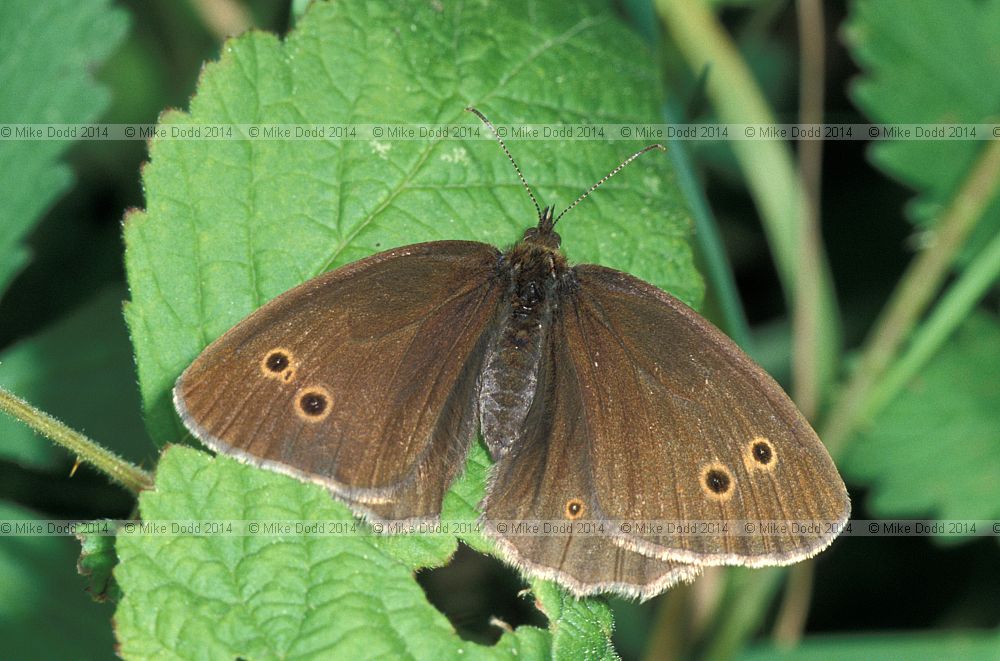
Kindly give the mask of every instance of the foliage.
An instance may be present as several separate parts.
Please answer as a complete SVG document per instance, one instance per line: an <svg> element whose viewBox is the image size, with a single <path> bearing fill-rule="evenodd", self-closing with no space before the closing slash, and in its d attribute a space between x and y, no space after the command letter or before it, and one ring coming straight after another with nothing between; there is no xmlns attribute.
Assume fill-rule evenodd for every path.
<svg viewBox="0 0 1000 661"><path fill-rule="evenodd" d="M739 51L694 33L687 42L756 76L729 90L762 88L771 115L788 119L797 113L795 10L810 3L715 0L606 3L295 1L285 18L264 0L248 0L245 12L262 28L217 43L223 16L203 14L213 3L132 3L127 12L107 2L0 2L0 130L6 124L144 120L163 108L158 127L308 124L452 124L481 129L481 140L182 140L118 141L0 139L0 384L155 472L155 486L133 500L84 467L67 481L72 459L7 416L0 416L0 522L95 518L322 521L356 527L355 536L83 534L77 568L70 538L9 536L0 527L0 634L11 657L124 658L427 658L624 658L743 654L750 658L995 657L1000 646L999 546L991 539L943 535L934 540L845 537L820 556L803 644L789 652L759 634L802 590L780 570L711 571L693 589L674 589L652 605L571 597L556 584L533 580L518 599L544 614L541 626L519 624L491 646L472 640L463 621L446 617L417 576L448 564L460 542L484 555L495 551L481 536L378 536L321 488L205 453L183 430L169 400L174 379L207 344L271 297L320 273L389 247L449 237L509 246L534 219L534 210L504 155L465 107L473 103L497 123L653 123L701 109L706 79L723 68L692 66L677 31L686 11L723 19ZM869 145L867 165L855 143L827 142L820 219L852 352L840 357L838 389L856 378L855 357L872 347L864 336L887 301L924 286L931 307L900 332L905 340L890 363L911 369L834 456L850 487L857 518L999 519L1000 321L995 312L996 278L970 286L969 274L988 272L1000 230L996 176L971 193L965 188L991 142L978 136L968 140L878 140ZM760 355L789 355L799 308L781 300L793 259L768 252L748 190L762 183L798 191L798 174L747 172L729 142L671 144L669 158L653 153L604 186L559 225L570 261L601 263L633 273L698 306L704 290L696 265L710 263L705 309L748 310ZM828 122L988 124L1000 117L1000 0L854 0L845 10L827 5ZM540 203L564 206L644 142L617 140L508 140ZM907 282L908 260L937 249L942 219L963 189L983 204L941 283ZM489 456L478 442L444 502L444 519L472 521L487 478ZM709 241L692 253L689 207L726 237L743 301L718 282L726 257ZM910 576L926 567L918 586L883 595L877 578ZM697 117L738 117L752 105L746 100ZM954 305L954 291L964 286L968 305ZM124 214L124 274L118 228ZM497 594L474 595L498 609Z"/></svg>

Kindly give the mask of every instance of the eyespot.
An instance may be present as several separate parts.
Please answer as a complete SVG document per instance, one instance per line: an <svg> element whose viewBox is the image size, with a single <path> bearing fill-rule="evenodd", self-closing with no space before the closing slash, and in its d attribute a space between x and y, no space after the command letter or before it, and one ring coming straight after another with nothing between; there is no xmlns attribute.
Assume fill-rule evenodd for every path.
<svg viewBox="0 0 1000 661"><path fill-rule="evenodd" d="M263 375L269 378L276 379L286 382L290 382L294 378L297 362L292 352L282 347L278 347L267 352L260 363L260 368Z"/></svg>
<svg viewBox="0 0 1000 661"><path fill-rule="evenodd" d="M713 463L706 466L702 471L700 483L705 494L711 498L724 501L730 498L734 490L735 481L729 469L720 463Z"/></svg>
<svg viewBox="0 0 1000 661"><path fill-rule="evenodd" d="M579 519L585 513L585 506L583 501L577 498L572 498L566 502L564 510L564 515L566 519L573 520Z"/></svg>
<svg viewBox="0 0 1000 661"><path fill-rule="evenodd" d="M777 453L771 441L765 437L759 436L753 438L746 448L744 455L744 463L748 470L771 470L777 465Z"/></svg>
<svg viewBox="0 0 1000 661"><path fill-rule="evenodd" d="M332 399L328 391L320 386L310 386L300 390L296 395L294 402L295 413L302 419L308 422L317 422L326 418L330 413L332 406Z"/></svg>
<svg viewBox="0 0 1000 661"><path fill-rule="evenodd" d="M280 351L274 351L265 358L265 365L268 370L275 373L282 372L289 366L289 359L287 355Z"/></svg>

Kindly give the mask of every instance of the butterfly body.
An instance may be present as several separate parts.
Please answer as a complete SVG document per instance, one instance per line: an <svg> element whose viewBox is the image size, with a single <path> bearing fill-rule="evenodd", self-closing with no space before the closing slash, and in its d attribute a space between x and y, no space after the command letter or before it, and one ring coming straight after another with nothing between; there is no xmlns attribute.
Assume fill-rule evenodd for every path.
<svg viewBox="0 0 1000 661"><path fill-rule="evenodd" d="M543 233L537 228L528 229L524 238L501 256L497 268L498 287L504 292L498 306L496 329L491 336L479 385L479 420L483 438L494 460L500 459L523 434L522 430L530 407L537 394L538 374L553 316L558 313L560 292L572 287L572 274L559 248L560 239L549 224ZM542 217L551 222L551 209L545 209Z"/></svg>

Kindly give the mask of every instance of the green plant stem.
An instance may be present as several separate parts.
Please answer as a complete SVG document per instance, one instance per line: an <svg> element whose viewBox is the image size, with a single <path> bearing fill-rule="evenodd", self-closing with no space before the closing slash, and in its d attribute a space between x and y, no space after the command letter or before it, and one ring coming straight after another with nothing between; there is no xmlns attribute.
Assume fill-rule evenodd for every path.
<svg viewBox="0 0 1000 661"><path fill-rule="evenodd" d="M150 474L113 453L82 434L74 430L5 389L0 388L0 410L23 422L33 429L74 454L82 461L93 466L134 493L152 487L153 481Z"/></svg>
<svg viewBox="0 0 1000 661"><path fill-rule="evenodd" d="M809 612L813 592L815 573L814 559L808 559L788 568L787 580L775 624L772 631L772 639L778 648L793 648L801 642Z"/></svg>
<svg viewBox="0 0 1000 661"><path fill-rule="evenodd" d="M822 336L819 308L809 298L821 291L824 285L822 267L823 261L822 238L820 227L820 206L823 142L819 140L803 140L798 142L799 174L805 199L799 241L798 280L794 302L792 339L794 344L792 369L795 401L807 419L815 419L820 405L822 384L814 362L819 350L813 343L818 342ZM822 8L817 0L799 0L797 4L800 51L800 95L799 122L807 124L820 124L823 120L825 73L825 32Z"/></svg>
<svg viewBox="0 0 1000 661"><path fill-rule="evenodd" d="M796 377L804 383L811 399L818 401L823 387L832 382L837 352L837 325L832 283L822 248L817 245L818 237L807 239L816 248L803 255L801 234L808 217L808 201L788 143L776 140L737 140L730 143L758 210L786 297L796 314L805 313L813 332L797 341ZM775 123L774 116L735 46L704 0L657 0L657 10L692 71L710 69L705 90L722 122L768 125ZM807 313L797 307L796 300L803 306L813 306Z"/></svg>
<svg viewBox="0 0 1000 661"><path fill-rule="evenodd" d="M819 411L823 385L808 359L816 354L817 349L808 344L821 337L821 320L816 314L818 307L811 304L802 293L818 291L822 287L821 276L816 267L821 261L822 252L820 223L823 142L819 140L803 140L798 143L799 171L807 201L807 207L800 235L799 276L808 282L796 297L792 337L795 344L792 367L795 400L807 419L814 420ZM819 124L823 122L825 75L825 25L820 0L797 0L798 39L800 50L799 87L800 91L799 122L803 124ZM801 640L808 615L814 575L812 562L808 560L791 568L773 630L773 639L779 647L793 648Z"/></svg>
<svg viewBox="0 0 1000 661"><path fill-rule="evenodd" d="M868 400L891 362L895 359L902 344L910 335L918 319L940 287L965 240L996 193L1000 179L1000 141L990 141L975 164L959 190L941 217L933 244L916 258L907 270L869 336L858 367L827 417L821 436L834 457L840 452L868 409Z"/></svg>
<svg viewBox="0 0 1000 661"><path fill-rule="evenodd" d="M734 658L750 636L758 630L767 616L766 604L771 603L775 597L786 576L787 567L772 567L753 570L748 573L739 573L733 572L727 592L728 607L722 611L716 631L703 656L707 659L721 660Z"/></svg>
<svg viewBox="0 0 1000 661"><path fill-rule="evenodd" d="M906 351L887 371L885 375L873 389L860 418L862 422L876 416L919 371L953 334L968 316L977 303L1000 277L1000 234L997 234L964 271L959 279L944 295L927 320L919 327Z"/></svg>
<svg viewBox="0 0 1000 661"><path fill-rule="evenodd" d="M727 334L749 354L753 355L752 339L733 276L718 229L702 187L697 181L686 145L683 140L671 140L669 146L668 153L674 163L678 184L689 205L696 226L694 234L700 254L704 261L709 282L712 287L722 315L721 323ZM673 103L668 103L662 112L669 123L680 123L683 119L680 109Z"/></svg>
<svg viewBox="0 0 1000 661"><path fill-rule="evenodd" d="M717 114L723 121L737 123L773 123L773 115L731 40L703 0L658 0L657 9L692 71L703 71L707 65L710 72L706 81L706 92ZM795 282L798 229L795 224L800 216L800 196L798 192L798 179L789 149L784 143L777 141L733 140L731 145L761 214L783 284L789 285Z"/></svg>

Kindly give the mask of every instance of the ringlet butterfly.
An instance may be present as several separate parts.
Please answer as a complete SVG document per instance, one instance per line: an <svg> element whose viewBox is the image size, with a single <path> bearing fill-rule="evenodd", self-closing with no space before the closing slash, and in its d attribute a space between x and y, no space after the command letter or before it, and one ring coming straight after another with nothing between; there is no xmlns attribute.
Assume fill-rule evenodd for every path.
<svg viewBox="0 0 1000 661"><path fill-rule="evenodd" d="M846 488L822 443L783 390L727 337L676 298L628 274L596 265L569 266L561 251L551 206L542 210L494 126L476 109L470 108L494 134L538 210L538 223L506 252L479 242L438 240L384 251L317 277L275 298L212 343L180 376L174 389L174 403L186 427L207 446L247 462L323 485L359 514L374 520L432 519L440 514L443 495L462 469L477 426L494 461L482 506L484 527L507 560L530 575L556 580L577 596L606 591L646 599L712 565L786 565L813 555L831 543L838 525L817 535L784 528L770 534L742 534L741 521L843 523L850 512ZM559 535L517 534L520 521L572 524ZM639 155L661 145L651 145L626 160L577 199L566 212ZM706 522L700 536L680 523Z"/></svg>

